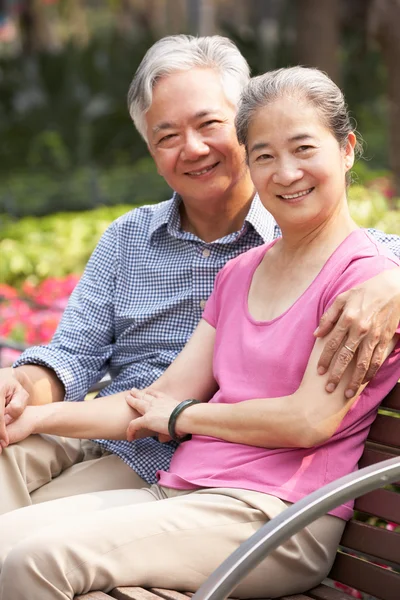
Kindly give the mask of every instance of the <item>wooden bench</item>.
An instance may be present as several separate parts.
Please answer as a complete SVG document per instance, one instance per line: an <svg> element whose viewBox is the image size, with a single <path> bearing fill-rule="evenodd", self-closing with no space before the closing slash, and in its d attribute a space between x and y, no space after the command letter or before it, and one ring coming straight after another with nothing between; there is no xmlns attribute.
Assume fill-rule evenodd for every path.
<svg viewBox="0 0 400 600"><path fill-rule="evenodd" d="M357 497L355 517L346 525L336 559L329 575L330 579L354 588L382 600L400 600L400 532L376 526L371 522L371 518L400 524L400 382L382 403L379 413L371 428L358 472L325 487L290 507L277 517L265 525L227 559L210 577L193 596L193 600L221 600L227 597L243 577L263 559L272 550L304 526L349 498ZM119 587L108 593L95 591L79 596L74 600L186 600L193 594L170 590L134 587ZM329 581L305 593L285 597L281 600L355 600L346 593L330 586ZM391 482L397 482L397 485L387 486Z"/></svg>

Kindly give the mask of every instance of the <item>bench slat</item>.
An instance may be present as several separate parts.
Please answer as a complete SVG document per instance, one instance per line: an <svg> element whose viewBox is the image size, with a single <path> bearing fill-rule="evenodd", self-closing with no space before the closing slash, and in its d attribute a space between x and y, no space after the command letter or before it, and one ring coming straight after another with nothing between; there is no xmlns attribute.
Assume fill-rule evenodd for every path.
<svg viewBox="0 0 400 600"><path fill-rule="evenodd" d="M112 597L118 600L160 600L159 596L148 590L140 587L117 587L110 592Z"/></svg>
<svg viewBox="0 0 400 600"><path fill-rule="evenodd" d="M150 591L154 593L158 596L166 600L188 600L188 596L184 593L178 592L173 590L158 588L150 588Z"/></svg>
<svg viewBox="0 0 400 600"><path fill-rule="evenodd" d="M378 566L368 562L362 559L339 552L332 569L329 575L332 579L340 581L356 589L377 597L381 600L399 600L400 580L400 574Z"/></svg>
<svg viewBox="0 0 400 600"><path fill-rule="evenodd" d="M400 410L400 384L397 384L391 391L384 399L381 404L383 407L392 409L396 410Z"/></svg>
<svg viewBox="0 0 400 600"><path fill-rule="evenodd" d="M322 584L307 592L313 600L354 600L354 597L353 597L341 590Z"/></svg>
<svg viewBox="0 0 400 600"><path fill-rule="evenodd" d="M361 458L359 462L359 468L363 468L370 465L375 464L381 461L396 457L400 454L400 450L391 448L386 446L375 444L371 442L366 445L365 449Z"/></svg>
<svg viewBox="0 0 400 600"><path fill-rule="evenodd" d="M385 415L378 414L371 427L368 438L373 441L376 442L391 446L398 447L400 438L400 418L395 418Z"/></svg>
<svg viewBox="0 0 400 600"><path fill-rule="evenodd" d="M75 600L113 600L112 597L105 593L100 591L93 591L86 594L78 596L75 597Z"/></svg>
<svg viewBox="0 0 400 600"><path fill-rule="evenodd" d="M379 489L364 495L356 500L355 505L355 509L360 511L386 520L391 522L400 523L400 509L399 494L385 489Z"/></svg>
<svg viewBox="0 0 400 600"><path fill-rule="evenodd" d="M395 563L400 561L400 533L373 526L366 523L353 521L348 523L341 540L340 544L346 548L351 549L368 554L384 561L385 560Z"/></svg>

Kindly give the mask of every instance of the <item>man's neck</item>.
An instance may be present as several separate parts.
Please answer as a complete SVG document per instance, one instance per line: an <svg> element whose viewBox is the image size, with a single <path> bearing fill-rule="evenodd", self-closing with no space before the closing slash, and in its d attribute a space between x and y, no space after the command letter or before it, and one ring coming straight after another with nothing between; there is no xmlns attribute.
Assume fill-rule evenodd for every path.
<svg viewBox="0 0 400 600"><path fill-rule="evenodd" d="M207 198L203 206L195 206L183 200L181 206L181 229L194 234L199 238L208 243L224 237L229 234L240 230L249 211L255 192L252 184L240 190L240 194L231 195L224 200L219 199L214 203Z"/></svg>

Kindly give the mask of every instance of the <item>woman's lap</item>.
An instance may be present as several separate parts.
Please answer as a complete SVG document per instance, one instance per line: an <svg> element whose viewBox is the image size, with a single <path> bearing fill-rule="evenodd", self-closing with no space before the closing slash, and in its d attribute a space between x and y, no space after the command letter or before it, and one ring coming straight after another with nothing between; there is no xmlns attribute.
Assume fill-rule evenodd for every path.
<svg viewBox="0 0 400 600"><path fill-rule="evenodd" d="M186 493L155 487L147 489L89 494L33 506L4 516L0 522L1 531L0 554L7 555L0 576L0 600L19 600L26 597L26 590L30 589L31 597L53 600L71 598L76 594L98 589L109 590L119 585L164 587L192 591L238 546L270 518L281 512L286 507L279 499L259 493L242 490L202 490ZM329 564L341 533L341 521L333 517L324 517L325 521L313 525L311 531L305 530L274 553L248 577L234 593L238 597L274 596L309 587L322 578ZM15 533L16 523L21 533Z"/></svg>

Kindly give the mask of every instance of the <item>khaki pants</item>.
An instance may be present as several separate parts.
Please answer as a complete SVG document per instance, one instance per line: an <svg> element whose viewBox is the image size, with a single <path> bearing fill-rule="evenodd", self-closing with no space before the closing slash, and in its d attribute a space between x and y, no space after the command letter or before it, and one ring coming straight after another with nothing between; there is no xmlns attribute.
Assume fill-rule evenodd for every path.
<svg viewBox="0 0 400 600"><path fill-rule="evenodd" d="M127 489L147 487L146 482L142 479L118 457L105 451L96 443L86 440L80 440L47 435L32 435L20 443L7 447L0 456L0 515L6 512L34 504L77 494L116 489Z"/></svg>
<svg viewBox="0 0 400 600"><path fill-rule="evenodd" d="M109 491L80 495L35 505L0 516L0 600L65 600L94 589L108 591L117 586L137 586L169 588L187 591L196 590L210 573L241 543L272 517L280 513L286 506L280 499L262 493L232 489L206 489L187 492L154 486L141 490ZM302 591L319 583L328 572L345 523L336 517L324 516L295 536L264 560L238 587L232 595L239 598L273 597Z"/></svg>

